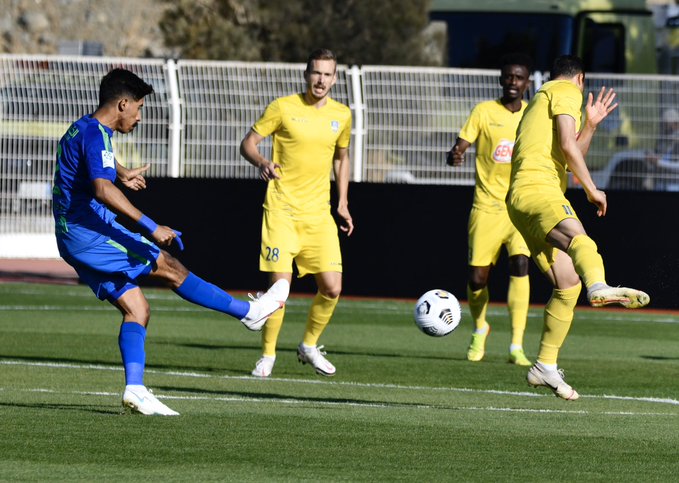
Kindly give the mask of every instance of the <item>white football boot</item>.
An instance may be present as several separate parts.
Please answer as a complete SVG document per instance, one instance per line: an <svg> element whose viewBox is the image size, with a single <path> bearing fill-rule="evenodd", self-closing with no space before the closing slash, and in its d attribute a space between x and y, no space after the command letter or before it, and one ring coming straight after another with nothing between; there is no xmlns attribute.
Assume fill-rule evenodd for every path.
<svg viewBox="0 0 679 483"><path fill-rule="evenodd" d="M255 367L251 373L252 376L260 377L265 378L270 376L275 362L276 357L266 356L262 356L257 362Z"/></svg>
<svg viewBox="0 0 679 483"><path fill-rule="evenodd" d="M649 295L641 291L635 289L624 287L612 287L602 283L598 283L591 286L587 294L590 305L594 307L600 307L612 304L618 304L626 308L634 309L646 306L650 301Z"/></svg>
<svg viewBox="0 0 679 483"><path fill-rule="evenodd" d="M261 331L269 316L283 307L289 295L290 285L288 281L284 279L280 279L273 284L265 293L258 292L256 296L248 295L252 300L250 303L250 310L241 321L249 330L256 331Z"/></svg>
<svg viewBox="0 0 679 483"><path fill-rule="evenodd" d="M552 390L556 396L566 400L575 400L579 398L579 394L569 385L564 381L564 374L562 369L552 370L545 369L539 362L532 366L527 375L527 380L528 384L534 387L543 386Z"/></svg>
<svg viewBox="0 0 679 483"><path fill-rule="evenodd" d="M301 342L298 347L298 360L303 364L309 363L315 370L319 374L325 376L333 376L337 369L325 358L326 352L322 351L324 346L316 347L310 347L306 346Z"/></svg>
<svg viewBox="0 0 679 483"><path fill-rule="evenodd" d="M139 413L145 415L177 416L179 413L171 409L157 399L145 386L139 385L128 385L125 389L122 401L122 405L133 412Z"/></svg>

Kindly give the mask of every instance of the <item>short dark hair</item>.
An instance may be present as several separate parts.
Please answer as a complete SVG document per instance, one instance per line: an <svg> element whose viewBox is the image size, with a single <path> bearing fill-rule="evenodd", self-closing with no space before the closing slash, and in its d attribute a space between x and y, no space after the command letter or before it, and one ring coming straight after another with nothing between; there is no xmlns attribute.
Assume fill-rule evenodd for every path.
<svg viewBox="0 0 679 483"><path fill-rule="evenodd" d="M550 74L551 79L562 77L570 78L578 74L584 73L584 62L580 57L573 55L561 55L554 60Z"/></svg>
<svg viewBox="0 0 679 483"><path fill-rule="evenodd" d="M508 53L502 56L500 60L500 68L501 70L508 66L517 65L525 67L529 74L533 68L533 63L532 58L528 55L524 53L520 52L511 52L513 53Z"/></svg>
<svg viewBox="0 0 679 483"><path fill-rule="evenodd" d="M130 96L136 101L153 92L153 87L135 74L128 70L120 68L116 68L108 72L102 79L99 91L99 108L113 101L115 101L123 97Z"/></svg>
<svg viewBox="0 0 679 483"><path fill-rule="evenodd" d="M308 57L307 61L306 72L310 72L312 65L313 61L318 60L331 60L337 63L337 59L335 54L331 50L324 48L320 48L311 52Z"/></svg>

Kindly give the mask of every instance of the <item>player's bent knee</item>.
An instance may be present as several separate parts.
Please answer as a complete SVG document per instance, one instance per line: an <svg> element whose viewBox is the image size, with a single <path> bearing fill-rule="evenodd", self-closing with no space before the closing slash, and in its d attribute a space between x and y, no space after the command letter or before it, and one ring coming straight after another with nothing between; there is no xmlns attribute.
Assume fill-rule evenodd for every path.
<svg viewBox="0 0 679 483"><path fill-rule="evenodd" d="M341 294L341 287L340 287L335 288L322 290L319 290L323 296L327 298L332 299L338 298Z"/></svg>
<svg viewBox="0 0 679 483"><path fill-rule="evenodd" d="M151 277L165 281L170 288L177 288L184 282L190 271L177 259L162 249L161 253L157 260L157 265L150 275Z"/></svg>
<svg viewBox="0 0 679 483"><path fill-rule="evenodd" d="M528 275L529 269L529 257L522 255L517 255L509 258L509 272L511 276L520 277Z"/></svg>

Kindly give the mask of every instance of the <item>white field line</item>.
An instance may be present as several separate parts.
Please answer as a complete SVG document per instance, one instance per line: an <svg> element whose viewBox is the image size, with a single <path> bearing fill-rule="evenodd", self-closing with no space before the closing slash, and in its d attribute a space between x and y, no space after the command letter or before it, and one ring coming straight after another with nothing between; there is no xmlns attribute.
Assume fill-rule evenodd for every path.
<svg viewBox="0 0 679 483"><path fill-rule="evenodd" d="M98 305L85 305L81 304L73 305L0 305L0 312L32 311L41 312L84 312L95 311L100 312L111 311L112 307L105 302ZM404 310L400 304L392 305L385 303L374 303L364 302L361 311L368 312L372 311L381 313L385 312L403 314ZM182 307L164 307L152 306L152 312L166 313L170 312L193 313L209 312L210 309L188 304ZM642 320L635 320L634 324L643 323L679 324L679 316L651 314ZM595 320L589 320L593 322L630 321L629 316L623 316L614 311L607 311L603 308ZM290 300L285 304L291 308L296 307L306 308L309 303L303 300ZM159 296L152 295L146 297L150 300L181 300L177 295ZM499 309L489 308L489 315L501 316L506 313L506 309ZM529 312L528 318L542 319L542 312ZM468 309L463 308L463 314L468 316ZM87 300L92 300L92 296L87 296Z"/></svg>
<svg viewBox="0 0 679 483"><path fill-rule="evenodd" d="M345 407L356 407L376 409L414 409L468 411L549 414L592 415L619 416L654 416L665 417L678 415L671 413L641 412L625 411L603 411L540 409L506 407L486 406L446 406L422 404L413 405L398 403L379 403L348 401L328 401L318 400L310 401L302 399L282 398L273 400L268 398L229 396L199 395L185 396L164 395L154 392L155 396L162 400L185 401L250 402L274 404L318 406ZM120 392L84 391L60 391L42 388L23 389L18 392L77 395L104 397L120 397ZM5 389L0 387L0 392ZM17 392L14 388L12 392Z"/></svg>
<svg viewBox="0 0 679 483"><path fill-rule="evenodd" d="M112 309L107 303L101 302L97 305L82 305L76 301L76 305L67 306L35 305L0 305L0 312L23 311L104 311ZM365 300L361 302L362 310L368 312L393 313L404 313L403 302L398 300L392 301L388 300L378 301ZM624 315L618 310L611 310L599 309L595 322L629 321L629 315ZM679 323L679 317L668 314L648 314L643 321L636 320L635 323L652 323L675 324ZM82 299L90 302L94 300L90 291L65 288L59 292L59 296L63 298ZM210 309L190 305L183 307L156 307L152 306L152 312L175 312L196 313ZM145 293L146 298L150 300L171 301L181 301L179 297L170 291L164 292L152 292ZM41 296L46 294L38 288L18 288L7 292L9 294ZM291 307L307 307L311 300L292 298L285 304ZM502 316L506 314L506 307L500 306L490 306L488 310L489 315ZM531 310L528 315L529 318L542 319L542 310ZM463 303L463 314L468 315L469 311L467 306ZM337 310L343 310L340 304ZM5 293L0 292L0 296Z"/></svg>
<svg viewBox="0 0 679 483"><path fill-rule="evenodd" d="M145 373L176 377L249 381L255 381L268 384L281 383L288 383L306 385L317 384L327 386L354 387L370 389L385 389L479 394L488 394L515 397L554 397L534 392L489 390L466 388L417 386L409 385L352 382L348 381L332 381L313 379L273 378L263 381L259 378L251 376L240 376L218 375L195 372L173 371L165 371L150 369L146 369ZM33 362L0 359L0 365L32 367L46 367L54 369L75 369L109 371L122 371L122 367L96 364L84 364ZM593 399L630 401L675 406L679 406L679 400L667 398L641 397L610 395L581 395L582 398Z"/></svg>

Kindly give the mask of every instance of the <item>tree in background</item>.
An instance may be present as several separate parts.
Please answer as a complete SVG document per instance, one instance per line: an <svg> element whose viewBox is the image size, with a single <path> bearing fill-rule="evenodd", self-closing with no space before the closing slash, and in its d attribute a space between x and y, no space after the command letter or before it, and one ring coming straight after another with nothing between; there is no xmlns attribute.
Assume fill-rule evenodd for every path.
<svg viewBox="0 0 679 483"><path fill-rule="evenodd" d="M311 50L320 46L332 49L343 64L420 65L440 65L440 56L431 53L432 36L427 28L429 0L329 0L321 3L316 0L288 0L281 2L258 0L165 0L168 5L160 24L167 46L176 48L180 57L196 59L297 62L303 62Z"/></svg>

